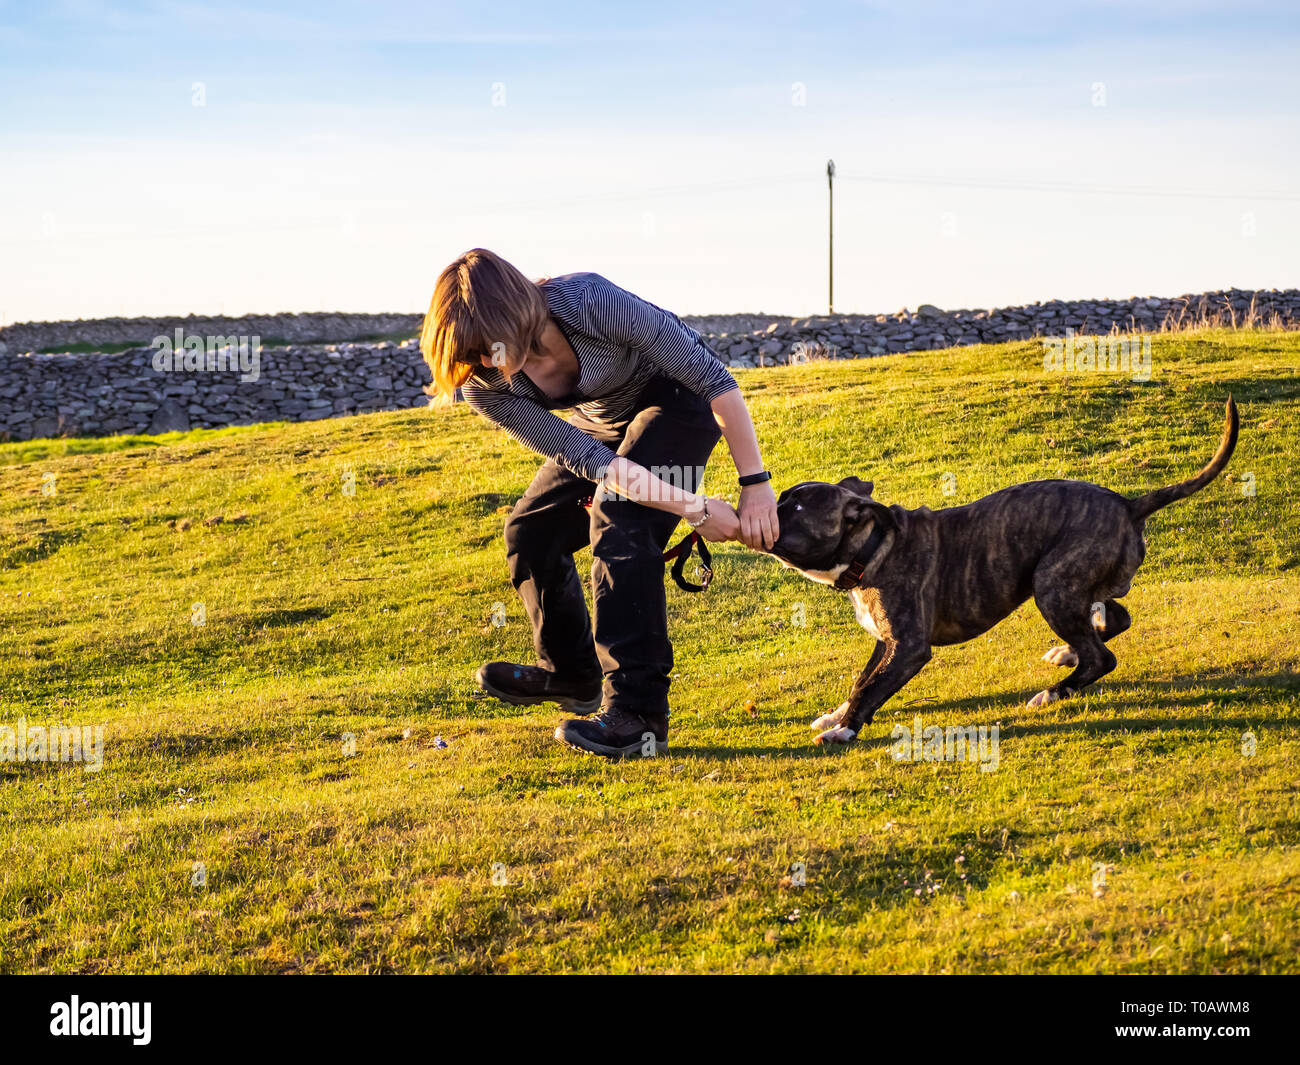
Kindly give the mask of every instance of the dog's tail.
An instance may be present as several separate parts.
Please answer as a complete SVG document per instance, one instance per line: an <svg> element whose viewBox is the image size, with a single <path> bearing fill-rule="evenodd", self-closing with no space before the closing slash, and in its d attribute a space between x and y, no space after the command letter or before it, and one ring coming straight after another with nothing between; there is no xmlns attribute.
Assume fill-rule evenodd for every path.
<svg viewBox="0 0 1300 1065"><path fill-rule="evenodd" d="M1188 497L1208 485L1226 466L1234 450L1238 435L1238 416L1234 401L1229 394L1226 405L1224 430L1218 449L1208 464L1196 475L1179 483L1156 490L1128 501L1130 513L1139 521L1154 512L1178 500Z"/></svg>

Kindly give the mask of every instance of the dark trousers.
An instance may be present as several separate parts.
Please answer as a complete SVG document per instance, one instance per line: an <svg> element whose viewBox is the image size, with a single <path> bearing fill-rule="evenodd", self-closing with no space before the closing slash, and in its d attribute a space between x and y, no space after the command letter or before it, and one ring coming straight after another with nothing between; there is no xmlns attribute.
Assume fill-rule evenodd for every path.
<svg viewBox="0 0 1300 1065"><path fill-rule="evenodd" d="M665 713L674 653L667 632L663 553L679 520L675 515L615 496L548 459L506 520L505 539L511 578L531 622L538 664L565 677L582 680L603 676L604 704L640 713ZM593 423L575 412L573 423L629 459L690 492L721 435L707 402L668 377L649 381L627 419L617 424ZM572 555L589 544L592 548L593 625ZM591 514L582 505L591 496Z"/></svg>

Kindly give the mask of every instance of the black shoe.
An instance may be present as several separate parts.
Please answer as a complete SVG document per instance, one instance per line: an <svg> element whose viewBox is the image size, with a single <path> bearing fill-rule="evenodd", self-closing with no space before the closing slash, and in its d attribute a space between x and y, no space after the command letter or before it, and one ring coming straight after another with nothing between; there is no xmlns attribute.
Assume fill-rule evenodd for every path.
<svg viewBox="0 0 1300 1065"><path fill-rule="evenodd" d="M555 701L563 708L575 714L586 715L594 713L601 706L601 680L568 681L541 667L498 661L482 665L476 675L477 683L483 691L505 702L516 705L531 705Z"/></svg>
<svg viewBox="0 0 1300 1065"><path fill-rule="evenodd" d="M553 733L557 740L576 750L612 758L633 757L651 757L667 753L668 718L666 713L644 715L611 707L586 720L567 720Z"/></svg>

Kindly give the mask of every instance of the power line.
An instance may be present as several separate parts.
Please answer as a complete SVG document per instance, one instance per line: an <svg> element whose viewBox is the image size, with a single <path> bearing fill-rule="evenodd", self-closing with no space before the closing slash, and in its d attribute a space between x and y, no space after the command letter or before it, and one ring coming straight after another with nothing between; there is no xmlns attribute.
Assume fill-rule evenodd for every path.
<svg viewBox="0 0 1300 1065"><path fill-rule="evenodd" d="M524 212L603 203L627 202L688 193L732 191L797 184L808 180L805 174L753 179L727 179L719 181L661 186L595 195L577 195L569 197L473 204L458 208L455 213L461 218L500 213ZM0 241L0 247L21 244L38 244L68 240L89 243L183 238L199 235L228 237L263 234L269 232L283 232L337 229L341 223L341 216L326 216L322 219L294 222L282 222L239 229L210 224L163 231L108 234L70 234L66 237L56 234Z"/></svg>
<svg viewBox="0 0 1300 1065"><path fill-rule="evenodd" d="M1300 202L1300 193L1174 188L1018 180L997 178L950 178L884 173L847 174L837 171L835 177L853 182L923 187L1032 192L1052 194L1244 201ZM641 201L668 196L778 187L812 182L807 174L655 186L622 192L465 205L455 212L462 218L503 213L515 213L622 202ZM161 231L111 234L51 235L0 241L0 247L72 240L82 243L178 239L200 235L232 237L282 232L335 229L341 224L338 218L329 217L317 220L273 223L238 229L211 224Z"/></svg>
<svg viewBox="0 0 1300 1065"><path fill-rule="evenodd" d="M951 179L909 175L869 174L838 174L844 180L868 183L1055 193L1083 195L1236 200L1263 200L1285 202L1300 202L1300 193L1243 191L1239 192L1146 186L1130 186L1038 181L1017 181L1005 179Z"/></svg>

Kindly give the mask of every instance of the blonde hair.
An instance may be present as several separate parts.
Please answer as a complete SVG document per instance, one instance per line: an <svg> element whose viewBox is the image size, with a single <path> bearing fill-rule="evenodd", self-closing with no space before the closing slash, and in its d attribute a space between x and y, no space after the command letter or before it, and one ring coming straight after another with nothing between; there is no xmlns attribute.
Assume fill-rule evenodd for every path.
<svg viewBox="0 0 1300 1065"><path fill-rule="evenodd" d="M457 258L439 274L420 336L420 349L432 375L439 403L453 403L456 390L480 368L482 355L490 355L493 365L501 369L507 380L540 345L540 339L549 319L549 309L539 287L508 262L487 249L474 248Z"/></svg>

